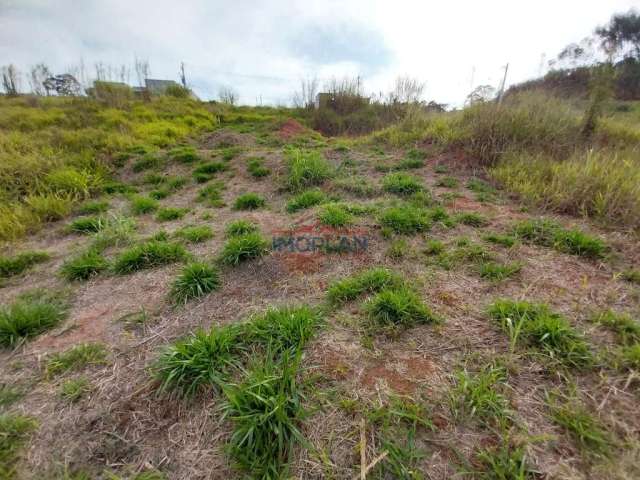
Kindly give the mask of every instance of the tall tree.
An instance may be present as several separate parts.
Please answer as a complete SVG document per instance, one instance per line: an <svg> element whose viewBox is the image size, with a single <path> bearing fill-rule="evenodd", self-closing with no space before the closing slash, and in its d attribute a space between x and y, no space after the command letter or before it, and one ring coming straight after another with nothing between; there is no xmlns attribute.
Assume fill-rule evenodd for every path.
<svg viewBox="0 0 640 480"><path fill-rule="evenodd" d="M626 13L614 15L608 25L596 29L596 34L600 37L602 46L605 51L612 56L619 55L626 57L632 57L640 61L640 14L633 10Z"/></svg>
<svg viewBox="0 0 640 480"><path fill-rule="evenodd" d="M18 95L19 85L19 72L16 67L12 64L2 67L2 85L6 94L9 96L14 96Z"/></svg>

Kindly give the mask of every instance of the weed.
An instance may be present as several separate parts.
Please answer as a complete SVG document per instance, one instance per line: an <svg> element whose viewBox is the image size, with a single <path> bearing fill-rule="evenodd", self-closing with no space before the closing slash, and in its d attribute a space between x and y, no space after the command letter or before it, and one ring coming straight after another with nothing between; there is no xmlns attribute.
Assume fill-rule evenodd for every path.
<svg viewBox="0 0 640 480"><path fill-rule="evenodd" d="M382 180L383 189L388 192L400 195L407 196L423 190L424 187L420 178L415 176L400 172L386 175Z"/></svg>
<svg viewBox="0 0 640 480"><path fill-rule="evenodd" d="M636 321L627 314L620 314L611 310L607 310L595 316L594 321L606 327L617 334L617 336L620 343L627 345L629 345L640 342L640 323Z"/></svg>
<svg viewBox="0 0 640 480"><path fill-rule="evenodd" d="M455 221L463 224L469 226L478 228L486 226L490 223L486 218L479 214L474 212L466 212L455 215Z"/></svg>
<svg viewBox="0 0 640 480"><path fill-rule="evenodd" d="M0 256L0 278L8 278L12 276L19 275L35 265L46 261L50 258L49 254L45 252L33 251L28 251L15 255L17 256L10 257Z"/></svg>
<svg viewBox="0 0 640 480"><path fill-rule="evenodd" d="M287 212L292 213L326 202L326 195L319 189L311 189L298 194L289 201L286 206Z"/></svg>
<svg viewBox="0 0 640 480"><path fill-rule="evenodd" d="M493 421L504 422L507 416L508 401L502 393L507 379L507 373L504 368L490 363L477 373L471 374L465 370L459 371L456 375L456 385L452 391L452 403L454 416L463 415L470 417L476 417L483 421Z"/></svg>
<svg viewBox="0 0 640 480"><path fill-rule="evenodd" d="M251 221L239 219L228 224L225 230L225 234L228 238L232 237L236 237L258 232L260 227Z"/></svg>
<svg viewBox="0 0 640 480"><path fill-rule="evenodd" d="M428 230L432 224L425 210L408 205L398 207L390 207L383 211L380 217L380 222L382 226L390 229L396 233L408 235Z"/></svg>
<svg viewBox="0 0 640 480"><path fill-rule="evenodd" d="M237 210L253 210L261 208L265 206L265 199L261 196L255 193L246 193L237 197L234 204L234 208Z"/></svg>
<svg viewBox="0 0 640 480"><path fill-rule="evenodd" d="M0 478L11 480L16 477L15 466L19 459L19 453L22 447L26 442L30 433L37 428L36 420L20 415L6 413L0 415Z"/></svg>
<svg viewBox="0 0 640 480"><path fill-rule="evenodd" d="M219 271L214 266L201 262L194 262L184 266L181 272L173 283L170 295L174 302L178 304L182 303L186 303L190 300L203 296L210 292L220 288L221 282Z"/></svg>
<svg viewBox="0 0 640 480"><path fill-rule="evenodd" d="M502 264L494 262L482 262L479 266L479 272L481 277L490 280L498 282L514 275L521 271L522 267L521 263L514 263Z"/></svg>
<svg viewBox="0 0 640 480"><path fill-rule="evenodd" d="M602 423L589 412L583 404L574 398L566 399L562 401L556 396L548 395L548 401L552 419L566 431L573 439L577 445L583 452L598 455L608 456L611 452L613 442L609 433Z"/></svg>
<svg viewBox="0 0 640 480"><path fill-rule="evenodd" d="M512 446L506 438L496 447L481 450L477 453L477 457L482 469L476 473L479 480L532 480L538 478L537 472L531 469L527 461L525 451L522 446Z"/></svg>
<svg viewBox="0 0 640 480"><path fill-rule="evenodd" d="M108 261L97 251L93 249L90 249L85 252L64 262L61 268L61 273L65 279L70 281L79 280L87 280L105 270L109 267Z"/></svg>
<svg viewBox="0 0 640 480"><path fill-rule="evenodd" d="M491 233L483 236L483 240L487 241L487 242L503 246L509 248L513 247L516 242L516 238L510 235L506 235Z"/></svg>
<svg viewBox="0 0 640 480"><path fill-rule="evenodd" d="M286 182L286 186L289 191L298 192L309 187L320 185L330 178L334 175L334 168L316 151L305 151L298 149L291 149L288 153L288 174Z"/></svg>
<svg viewBox="0 0 640 480"><path fill-rule="evenodd" d="M365 309L372 328L376 330L380 329L393 331L403 328L409 328L419 324L430 323L439 321L426 305L424 305L415 292L403 286L392 289L386 289L381 291L368 300L365 305Z"/></svg>
<svg viewBox="0 0 640 480"><path fill-rule="evenodd" d="M46 369L48 376L56 376L71 371L76 371L84 368L90 365L102 365L106 364L107 351L104 345L96 343L85 343L74 346L64 352L52 354L50 358L47 362Z"/></svg>
<svg viewBox="0 0 640 480"><path fill-rule="evenodd" d="M261 178L267 176L271 173L271 170L264 165L264 161L262 158L254 157L247 160L247 170L252 177L257 178Z"/></svg>
<svg viewBox="0 0 640 480"><path fill-rule="evenodd" d="M62 384L60 392L61 396L66 400L72 403L79 401L82 397L91 391L91 386L88 380L83 377L67 380Z"/></svg>
<svg viewBox="0 0 640 480"><path fill-rule="evenodd" d="M158 202L151 198L136 195L131 197L130 201L130 205L131 211L134 215L141 215L153 212L157 210L159 206Z"/></svg>
<svg viewBox="0 0 640 480"><path fill-rule="evenodd" d="M186 208L164 207L159 209L156 215L156 220L163 222L167 221L171 221L175 220L180 219L190 210Z"/></svg>
<svg viewBox="0 0 640 480"><path fill-rule="evenodd" d="M540 349L552 358L556 358L566 365L574 367L581 367L589 364L592 358L588 344L584 340L571 326L565 318L558 314L551 312L546 305L506 300L498 300L489 307L489 315L495 320L499 322L503 330L509 334L512 349L521 342Z"/></svg>
<svg viewBox="0 0 640 480"><path fill-rule="evenodd" d="M143 269L151 268L185 260L188 256L188 254L182 245L160 240L151 240L144 243L136 245L127 250L123 251L115 260L113 267L115 272L119 274L128 274Z"/></svg>
<svg viewBox="0 0 640 480"><path fill-rule="evenodd" d="M353 300L365 293L370 294L378 292L384 289L398 287L402 285L402 281L399 275L385 268L377 267L362 271L357 274L339 281L332 283L329 287L327 294L329 300L332 304L337 305Z"/></svg>
<svg viewBox="0 0 640 480"><path fill-rule="evenodd" d="M287 358L277 361L268 356L262 361L257 363L248 371L245 379L240 385L233 385L225 388L226 403L224 407L224 416L231 419L234 424L234 430L230 440L229 450L234 460L254 478L267 479L282 478L287 475L284 471L295 446L307 443L298 428L305 413L302 406L303 397L296 380L298 361Z"/></svg>
<svg viewBox="0 0 640 480"><path fill-rule="evenodd" d="M109 202L107 201L93 200L95 201L88 201L81 205L78 209L78 213L85 215L97 214L106 212L110 206Z"/></svg>
<svg viewBox="0 0 640 480"><path fill-rule="evenodd" d="M47 294L34 293L20 296L13 304L0 308L0 345L6 347L13 347L23 340L34 337L45 331L50 329L59 324L66 315L65 305L57 298L47 298Z"/></svg>
<svg viewBox="0 0 640 480"><path fill-rule="evenodd" d="M194 243L201 243L213 238L213 232L210 226L206 225L195 225L193 226L186 226L181 228L175 232L175 236L183 239L189 242Z"/></svg>
<svg viewBox="0 0 640 480"><path fill-rule="evenodd" d="M242 262L260 257L268 253L269 242L259 233L255 232L242 235L234 236L229 239L224 246L220 256L220 260L223 264L230 265L236 265Z"/></svg>
<svg viewBox="0 0 640 480"><path fill-rule="evenodd" d="M229 368L235 363L234 359L241 347L239 336L241 332L238 325L233 324L220 327L214 327L207 332L199 329L187 338L177 342L163 351L154 365L154 373L161 383L160 392L176 391L183 396L191 396L199 392L219 385L219 380L226 378Z"/></svg>
<svg viewBox="0 0 640 480"><path fill-rule="evenodd" d="M459 181L454 177L448 176L447 176L439 178L436 182L435 185L439 187L452 188L457 188L459 185Z"/></svg>
<svg viewBox="0 0 640 480"><path fill-rule="evenodd" d="M336 203L331 203L323 206L318 216L320 223L336 228L348 226L353 223L353 217L345 207L344 205Z"/></svg>

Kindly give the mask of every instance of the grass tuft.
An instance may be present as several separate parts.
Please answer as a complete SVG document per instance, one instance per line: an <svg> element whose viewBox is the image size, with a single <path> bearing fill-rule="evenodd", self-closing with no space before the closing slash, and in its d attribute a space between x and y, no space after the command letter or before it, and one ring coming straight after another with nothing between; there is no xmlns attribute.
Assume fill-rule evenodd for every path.
<svg viewBox="0 0 640 480"><path fill-rule="evenodd" d="M219 271L214 266L201 262L193 262L185 266L173 283L170 295L173 301L178 304L182 303L186 303L190 300L201 297L212 291L220 288L221 282Z"/></svg>
<svg viewBox="0 0 640 480"><path fill-rule="evenodd" d="M67 229L71 232L85 234L89 234L98 232L104 228L105 228L107 222L105 218L101 217L82 217L72 221L69 225Z"/></svg>
<svg viewBox="0 0 640 480"><path fill-rule="evenodd" d="M421 324L437 322L438 320L428 307L422 303L417 294L408 288L403 286L392 289L382 290L366 302L365 309L372 327L376 330L380 329L394 331L403 328L408 328Z"/></svg>
<svg viewBox="0 0 640 480"><path fill-rule="evenodd" d="M334 169L328 161L321 156L320 152L314 151L305 151L298 149L291 149L288 154L288 175L286 181L286 186L289 191L298 192L309 187L320 185L330 178L334 176Z"/></svg>
<svg viewBox="0 0 640 480"><path fill-rule="evenodd" d="M109 263L99 252L94 249L89 249L89 250L64 262L60 270L63 277L69 281L82 280L87 280L105 270L109 267Z"/></svg>
<svg viewBox="0 0 640 480"><path fill-rule="evenodd" d="M332 283L329 287L327 293L328 299L332 304L337 305L353 300L366 293L371 294L378 292L384 289L398 287L402 285L402 280L400 276L390 270L380 267L375 267L361 272L341 280Z"/></svg>
<svg viewBox="0 0 640 480"><path fill-rule="evenodd" d="M116 259L113 267L115 272L119 274L128 274L139 270L151 268L185 260L188 256L188 254L182 245L161 240L151 240L144 243L136 245L122 252Z"/></svg>
<svg viewBox="0 0 640 480"><path fill-rule="evenodd" d="M159 209L156 215L156 220L163 222L167 221L171 221L181 219L189 210L186 208L166 207Z"/></svg>
<svg viewBox="0 0 640 480"><path fill-rule="evenodd" d="M241 236L252 233L255 233L259 231L258 225L250 221L241 219L232 222L228 224L225 230L225 234L227 238Z"/></svg>
<svg viewBox="0 0 640 480"><path fill-rule="evenodd" d="M293 197L287 204L286 208L288 213L294 213L300 210L307 209L325 202L326 200L326 195L319 189L310 189L312 190L307 190Z"/></svg>
<svg viewBox="0 0 640 480"><path fill-rule="evenodd" d="M428 230L431 226L431 222L427 212L425 210L408 205L398 207L390 207L383 211L380 217L380 222L382 226L391 229L394 233L409 235Z"/></svg>
<svg viewBox="0 0 640 480"><path fill-rule="evenodd" d="M81 377L76 379L71 379L64 382L61 387L60 394L63 398L69 402L74 403L80 400L84 396L91 391L91 386L86 378Z"/></svg>
<svg viewBox="0 0 640 480"><path fill-rule="evenodd" d="M313 337L320 321L318 312L306 306L294 307L269 308L264 314L253 317L247 325L247 337L251 341L265 346L267 351L273 354L281 354L285 352L295 353L301 351L305 344Z"/></svg>
<svg viewBox="0 0 640 480"><path fill-rule="evenodd" d="M320 223L336 228L348 226L353 223L353 217L344 205L337 203L331 203L323 206L318 216Z"/></svg>
<svg viewBox="0 0 640 480"><path fill-rule="evenodd" d="M565 229L555 222L545 219L537 219L525 221L518 223L514 226L514 232L516 236L528 242L543 246L552 247L559 251L589 258L602 258L608 250L607 246L601 239L594 237L576 229Z"/></svg>
<svg viewBox="0 0 640 480"><path fill-rule="evenodd" d="M387 175L383 178L382 183L383 188L385 191L399 195L407 196L423 190L424 187L420 178L406 173L399 172Z"/></svg>
<svg viewBox="0 0 640 480"><path fill-rule="evenodd" d="M481 215L477 213L473 212L466 212L455 215L454 220L459 223L469 226L478 228L486 226L490 223L488 219Z"/></svg>
<svg viewBox="0 0 640 480"><path fill-rule="evenodd" d="M247 160L247 170L252 177L257 178L261 178L267 176L271 173L271 170L264 165L264 161L262 158L254 157Z"/></svg>
<svg viewBox="0 0 640 480"><path fill-rule="evenodd" d="M213 232L210 226L206 225L196 225L194 226L186 226L181 228L175 232L175 236L182 239L192 243L201 243L210 239L213 238Z"/></svg>
<svg viewBox="0 0 640 480"><path fill-rule="evenodd" d="M132 214L137 215L141 215L153 212L157 210L159 206L158 202L152 198L136 195L131 197L130 202L130 206Z"/></svg>
<svg viewBox="0 0 640 480"><path fill-rule="evenodd" d="M521 264L516 262L514 263L502 264L494 262L483 262L479 264L479 272L481 277L490 280L498 282L510 277L520 272L522 268Z"/></svg>
<svg viewBox="0 0 640 480"><path fill-rule="evenodd" d="M607 310L595 316L594 321L608 328L616 334L620 343L626 345L630 345L636 343L640 343L640 322L633 319L630 315L617 313L611 310Z"/></svg>
<svg viewBox="0 0 640 480"><path fill-rule="evenodd" d="M224 246L220 256L220 260L223 264L230 265L236 265L242 262L258 258L268 253L269 242L259 233L255 232L236 236L230 237Z"/></svg>
<svg viewBox="0 0 640 480"><path fill-rule="evenodd" d="M48 376L56 376L71 371L76 371L84 368L90 365L103 365L106 363L107 351L104 345L96 343L83 343L75 346L63 352L53 354L47 362L46 369Z"/></svg>
<svg viewBox="0 0 640 480"><path fill-rule="evenodd" d="M0 309L0 345L6 347L13 347L23 340L34 337L58 325L66 315L66 310L62 302L54 298L47 298L46 294L35 293L31 294L26 294L20 297L13 303Z"/></svg>
<svg viewBox="0 0 640 480"><path fill-rule="evenodd" d="M9 413L0 414L0 478L11 480L16 477L15 467L20 457L19 454L21 449L28 439L29 434L36 429L37 425L36 421L28 417Z"/></svg>
<svg viewBox="0 0 640 480"><path fill-rule="evenodd" d="M0 278L7 278L21 274L36 264L47 261L50 257L48 253L36 251L26 251L12 257L0 256Z"/></svg>
<svg viewBox="0 0 640 480"><path fill-rule="evenodd" d="M265 206L265 199L261 196L256 193L249 192L241 195L237 197L234 204L234 208L237 210L253 210L261 208Z"/></svg>
<svg viewBox="0 0 640 480"><path fill-rule="evenodd" d="M455 416L464 415L471 418L475 417L483 421L496 421L501 422L505 420L507 416L508 401L502 393L507 379L507 372L503 367L494 365L487 365L480 371L472 374L465 370L456 373L456 384L452 392L452 404Z"/></svg>

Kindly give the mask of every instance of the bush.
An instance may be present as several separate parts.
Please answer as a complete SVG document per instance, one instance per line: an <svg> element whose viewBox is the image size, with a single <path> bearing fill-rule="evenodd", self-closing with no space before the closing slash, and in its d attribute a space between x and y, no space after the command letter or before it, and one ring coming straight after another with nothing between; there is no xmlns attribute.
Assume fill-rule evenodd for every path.
<svg viewBox="0 0 640 480"><path fill-rule="evenodd" d="M347 226L353 223L353 217L345 207L341 204L332 203L323 206L319 214L319 220L322 224L336 228Z"/></svg>
<svg viewBox="0 0 640 480"><path fill-rule="evenodd" d="M401 327L404 328L409 328L419 324L437 322L436 318L427 306L424 305L416 294L407 287L397 287L399 288L383 290L367 301L365 308L369 319L375 328L381 328L387 330L396 330Z"/></svg>
<svg viewBox="0 0 640 480"><path fill-rule="evenodd" d="M423 210L409 205L399 207L391 207L383 211L380 218L380 222L382 226L390 229L396 233L408 235L428 230L431 225L427 212Z"/></svg>
<svg viewBox="0 0 640 480"><path fill-rule="evenodd" d="M203 296L212 291L220 288L221 284L220 276L218 271L215 267L203 262L194 262L185 266L173 284L170 295L175 303L185 303L192 299Z"/></svg>
<svg viewBox="0 0 640 480"><path fill-rule="evenodd" d="M30 268L34 265L47 261L50 257L48 253L36 251L29 251L27 252L23 252L13 257L0 256L0 278L8 278L22 273Z"/></svg>
<svg viewBox="0 0 640 480"><path fill-rule="evenodd" d="M320 185L333 176L334 170L332 166L316 151L304 151L297 149L293 149L288 152L287 167L288 165L288 175L286 183L287 188L293 192L297 192L312 186Z"/></svg>
<svg viewBox="0 0 640 480"><path fill-rule="evenodd" d="M189 211L187 208L164 207L159 209L156 215L156 220L163 222L166 221L170 221L180 219Z"/></svg>
<svg viewBox="0 0 640 480"><path fill-rule="evenodd" d="M242 262L260 257L268 253L269 242L260 234L255 232L231 237L224 246L220 256L220 260L223 264L232 265L236 265Z"/></svg>
<svg viewBox="0 0 640 480"><path fill-rule="evenodd" d="M7 347L13 347L23 340L34 337L58 325L66 315L66 310L61 302L43 297L38 299L39 294L32 296L23 296L13 303L0 309L0 345Z"/></svg>
<svg viewBox="0 0 640 480"><path fill-rule="evenodd" d="M115 272L119 274L128 274L143 269L152 268L184 260L188 257L188 253L181 245L159 240L153 240L137 245L129 249L122 252L116 259L113 267Z"/></svg>
<svg viewBox="0 0 640 480"><path fill-rule="evenodd" d="M131 206L130 204L131 210L134 215L140 215L153 212L158 209L159 205L157 201L151 198L139 196L134 196L130 198Z"/></svg>
<svg viewBox="0 0 640 480"><path fill-rule="evenodd" d="M265 206L265 199L261 196L255 193L245 193L236 198L234 205L234 208L238 210L252 210L261 208Z"/></svg>
<svg viewBox="0 0 640 480"><path fill-rule="evenodd" d="M382 181L383 189L388 192L404 196L413 194L424 189L420 178L401 172L393 173L385 176Z"/></svg>
<svg viewBox="0 0 640 480"><path fill-rule="evenodd" d="M360 272L355 275L333 283L329 287L327 294L328 298L331 303L336 305L353 300L365 293L373 294L382 290L402 286L402 281L400 276L385 268L380 267L376 267Z"/></svg>
<svg viewBox="0 0 640 480"><path fill-rule="evenodd" d="M97 251L91 248L90 250L64 262L61 268L61 273L63 277L70 281L79 280L87 280L105 270L109 267L108 261Z"/></svg>
<svg viewBox="0 0 640 480"><path fill-rule="evenodd" d="M292 213L318 205L326 201L326 195L320 189L310 189L312 190L307 190L293 197L287 204L287 212Z"/></svg>

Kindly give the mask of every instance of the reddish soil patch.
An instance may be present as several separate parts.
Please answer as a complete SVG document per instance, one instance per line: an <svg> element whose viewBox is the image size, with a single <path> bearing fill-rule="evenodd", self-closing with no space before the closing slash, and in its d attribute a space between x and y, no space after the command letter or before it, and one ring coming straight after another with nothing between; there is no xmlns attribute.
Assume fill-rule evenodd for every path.
<svg viewBox="0 0 640 480"><path fill-rule="evenodd" d="M283 139L288 139L295 136L302 134L306 129L298 122L292 119L287 119L282 125L278 131L278 135Z"/></svg>
<svg viewBox="0 0 640 480"><path fill-rule="evenodd" d="M329 378L336 380L343 380L347 378L351 372L351 368L346 362L343 356L338 352L332 349L327 349L322 352L320 360L321 365L320 368Z"/></svg>
<svg viewBox="0 0 640 480"><path fill-rule="evenodd" d="M324 256L319 253L306 254L304 253L285 253L278 255L287 271L291 273L295 272L308 273L316 273L324 266Z"/></svg>
<svg viewBox="0 0 640 480"><path fill-rule="evenodd" d="M379 363L365 369L362 375L361 383L368 388L375 388L377 384L383 381L389 388L397 393L404 394L410 394L414 392L417 386L417 382L423 381L432 376L435 369L433 363L429 360L419 357L411 357L393 362L392 369L383 364Z"/></svg>
<svg viewBox="0 0 640 480"><path fill-rule="evenodd" d="M486 207L482 204L476 201L464 197L460 197L452 200L450 205L454 210L458 210L471 211L478 212L486 210Z"/></svg>

